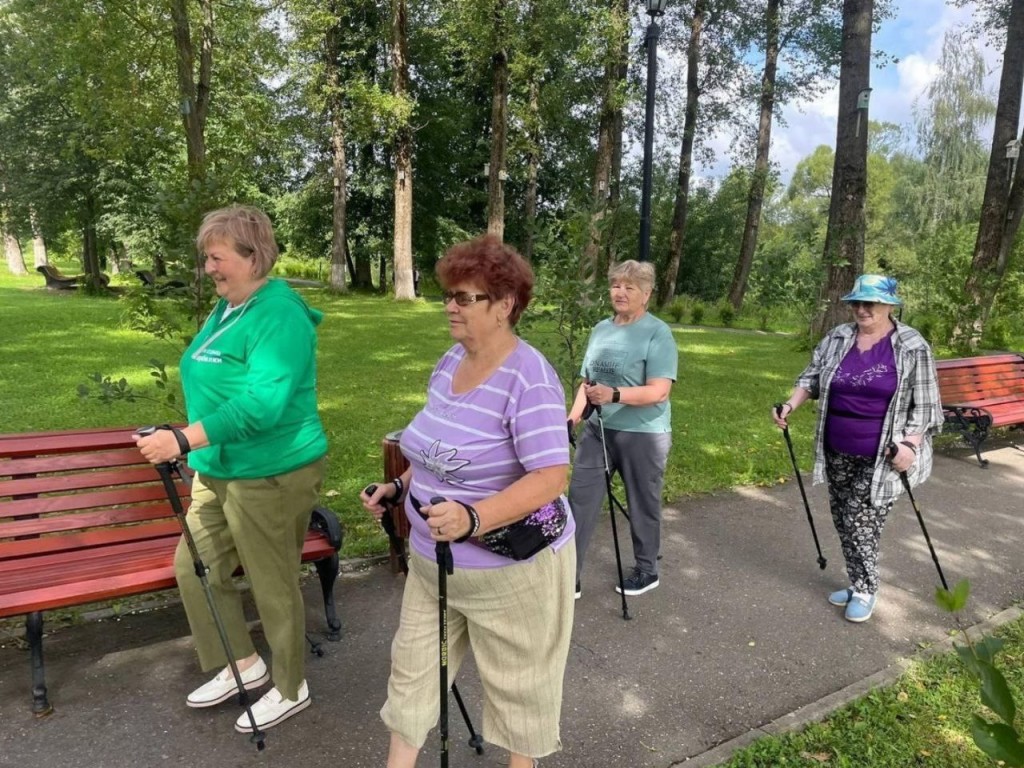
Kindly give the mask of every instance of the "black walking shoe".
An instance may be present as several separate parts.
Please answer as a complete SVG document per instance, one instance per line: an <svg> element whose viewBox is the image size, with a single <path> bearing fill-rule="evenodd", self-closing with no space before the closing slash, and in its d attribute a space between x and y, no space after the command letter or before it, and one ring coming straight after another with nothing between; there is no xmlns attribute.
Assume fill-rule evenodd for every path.
<svg viewBox="0 0 1024 768"><path fill-rule="evenodd" d="M657 575L648 574L643 572L638 569L634 569L632 574L623 581L625 595L630 596L634 596L643 594L659 586L659 579ZM621 594L623 590L616 584L615 591Z"/></svg>

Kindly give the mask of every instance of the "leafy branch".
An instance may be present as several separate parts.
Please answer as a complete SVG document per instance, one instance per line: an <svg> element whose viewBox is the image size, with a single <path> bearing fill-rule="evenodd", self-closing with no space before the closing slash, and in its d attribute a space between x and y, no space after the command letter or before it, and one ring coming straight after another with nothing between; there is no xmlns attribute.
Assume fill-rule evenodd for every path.
<svg viewBox="0 0 1024 768"><path fill-rule="evenodd" d="M87 378L90 383L80 383L76 389L81 399L94 399L107 406L120 402L150 401L168 409L179 418L186 419L186 415L179 405L180 400L176 392L177 386L171 382L166 372L165 364L152 358L148 364L156 393L138 392L123 377L117 380L97 372L90 374Z"/></svg>
<svg viewBox="0 0 1024 768"><path fill-rule="evenodd" d="M1005 641L994 637L984 637L974 642L961 622L959 614L966 605L970 590L970 583L967 579L959 581L952 591L940 587L936 591L936 603L945 611L954 614L958 628L965 641L965 645L954 645L957 654L967 670L980 684L981 703L999 717L1002 722L988 720L976 714L972 716L972 737L976 745L992 759L1012 768L1024 767L1024 743L1015 725L1017 707L1012 693L1005 677L996 665L995 656L1003 647Z"/></svg>

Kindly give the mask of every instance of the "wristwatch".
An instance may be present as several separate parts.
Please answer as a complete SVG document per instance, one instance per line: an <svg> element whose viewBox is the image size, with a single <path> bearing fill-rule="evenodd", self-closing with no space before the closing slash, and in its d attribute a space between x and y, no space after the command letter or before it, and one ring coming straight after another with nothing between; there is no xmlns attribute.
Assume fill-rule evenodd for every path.
<svg viewBox="0 0 1024 768"><path fill-rule="evenodd" d="M616 387L612 387L612 396L611 403L620 403L620 394L621 396L620 390Z"/></svg>

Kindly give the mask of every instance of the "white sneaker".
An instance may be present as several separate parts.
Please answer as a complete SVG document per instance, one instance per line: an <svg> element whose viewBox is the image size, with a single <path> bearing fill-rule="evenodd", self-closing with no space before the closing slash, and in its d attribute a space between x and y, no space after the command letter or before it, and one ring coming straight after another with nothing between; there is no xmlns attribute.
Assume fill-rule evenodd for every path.
<svg viewBox="0 0 1024 768"><path fill-rule="evenodd" d="M260 730L273 727L310 706L311 701L306 680L299 687L298 700L285 699L276 686L252 706L252 713L257 725ZM252 727L248 714L244 711L235 722L235 730L243 733L252 733Z"/></svg>
<svg viewBox="0 0 1024 768"><path fill-rule="evenodd" d="M196 689L188 695L186 702L189 707L196 708L201 708L213 706L225 701L238 693L238 688L229 665L210 681ZM266 684L270 679L269 672L262 658L258 658L255 664L240 673L243 685L246 690L253 690Z"/></svg>

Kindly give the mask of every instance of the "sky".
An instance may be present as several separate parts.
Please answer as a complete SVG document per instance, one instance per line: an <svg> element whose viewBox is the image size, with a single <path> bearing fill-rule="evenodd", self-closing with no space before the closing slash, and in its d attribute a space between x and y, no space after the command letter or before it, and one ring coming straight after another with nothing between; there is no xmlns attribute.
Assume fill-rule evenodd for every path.
<svg viewBox="0 0 1024 768"><path fill-rule="evenodd" d="M937 63L946 31L967 25L972 19L972 6L961 9L948 5L942 0L894 0L898 7L895 16L884 21L878 33L873 36L872 47L885 52L896 59L882 68L872 67L869 119L907 125L912 124L914 100L921 96L938 73ZM812 101L794 103L783 108L784 125L774 124L771 157L780 169L784 183L788 181L797 163L822 144L834 147L838 98L838 81L834 86ZM707 176L721 176L729 169L728 137L722 136L712 142L718 157L714 167L702 169ZM994 94L998 81L1001 52L984 48L983 55L990 68L989 81Z"/></svg>

